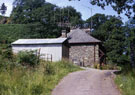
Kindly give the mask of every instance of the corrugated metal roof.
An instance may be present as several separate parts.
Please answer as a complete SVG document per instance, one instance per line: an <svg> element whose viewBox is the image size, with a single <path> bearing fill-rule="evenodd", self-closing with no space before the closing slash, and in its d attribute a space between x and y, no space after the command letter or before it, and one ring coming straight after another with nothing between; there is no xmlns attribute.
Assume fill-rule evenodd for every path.
<svg viewBox="0 0 135 95"><path fill-rule="evenodd" d="M79 29L75 29L73 30L67 34L68 39L69 43L97 43L101 42L101 41L95 38L88 34L83 30Z"/></svg>
<svg viewBox="0 0 135 95"><path fill-rule="evenodd" d="M12 45L21 44L59 44L65 42L67 38L55 38L51 39L20 39L12 43Z"/></svg>

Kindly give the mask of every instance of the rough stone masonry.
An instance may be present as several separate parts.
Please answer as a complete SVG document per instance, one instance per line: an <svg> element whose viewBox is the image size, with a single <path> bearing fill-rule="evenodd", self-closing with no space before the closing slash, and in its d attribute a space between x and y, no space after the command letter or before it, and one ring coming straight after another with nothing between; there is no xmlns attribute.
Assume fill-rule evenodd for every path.
<svg viewBox="0 0 135 95"><path fill-rule="evenodd" d="M71 45L69 50L69 54L70 60L73 60L71 61L75 62L75 64L83 66L88 66L92 67L95 65L93 64L99 63L99 45L98 44L92 45L94 44L85 44L87 45L81 44L83 45Z"/></svg>

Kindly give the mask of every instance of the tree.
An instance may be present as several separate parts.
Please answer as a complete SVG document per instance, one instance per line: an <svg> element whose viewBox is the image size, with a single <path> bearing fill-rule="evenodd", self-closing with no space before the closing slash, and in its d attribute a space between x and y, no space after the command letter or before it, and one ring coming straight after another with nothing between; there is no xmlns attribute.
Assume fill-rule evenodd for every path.
<svg viewBox="0 0 135 95"><path fill-rule="evenodd" d="M39 13L40 10L41 13L40 9L38 8L41 8L44 4L45 6L45 0L15 0L13 4L13 10L11 16L13 23L21 23L19 24L24 23L26 23L24 24L35 22L36 18L36 17ZM36 11L38 13L33 13ZM38 12L35 10L39 10L39 11ZM38 21L40 19L39 17Z"/></svg>
<svg viewBox="0 0 135 95"><path fill-rule="evenodd" d="M64 8L60 11L64 12L62 14L62 21L67 22L71 24L71 26L77 26L82 24L83 22L81 17L81 13L76 11L76 9L72 8L74 7L68 6Z"/></svg>
<svg viewBox="0 0 135 95"><path fill-rule="evenodd" d="M93 16L87 19L85 23L88 23L88 26L91 26L90 28L93 30L95 30L99 28L99 26L103 24L113 16L107 16L109 15L105 16L107 15L96 13L98 14L96 14ZM91 25L92 23L92 26Z"/></svg>
<svg viewBox="0 0 135 95"><path fill-rule="evenodd" d="M99 6L104 9L105 6L109 6L109 5L116 11L117 11L118 14L123 13L123 11L126 11L125 16L126 14L129 18L133 12L135 13L135 1L133 0L104 0L106 1L102 0L91 0L91 2L89 2L93 5L95 5ZM133 15L135 16L135 14Z"/></svg>
<svg viewBox="0 0 135 95"><path fill-rule="evenodd" d="M133 18L130 19L130 20L126 22L126 31L127 29L126 34L126 39L127 45L129 50L130 62L131 67L135 67L135 19Z"/></svg>
<svg viewBox="0 0 135 95"><path fill-rule="evenodd" d="M107 58L109 62L113 63L117 63L115 64L119 63L122 64L128 61L129 60L124 60L128 58L127 57L124 53L125 51L125 33L124 33L122 25L123 25L122 21L115 17L111 17L111 18L107 20L104 24L100 25L98 29L96 31L92 32L92 35L97 38L103 42L103 47L104 45L107 54Z"/></svg>
<svg viewBox="0 0 135 95"><path fill-rule="evenodd" d="M37 34L40 34L40 38L56 37L60 36L61 32L60 34L60 29L54 21L54 10L56 6L52 4L48 3L43 0L20 0L22 1L20 2L17 0L15 0L17 1L13 3L15 4L13 10L13 11L11 15L12 21L12 23L19 24L31 24L30 27L31 25L30 29L31 27L31 32L37 32Z"/></svg>
<svg viewBox="0 0 135 95"><path fill-rule="evenodd" d="M82 21L81 16L81 14L74 9L74 8L70 6L63 8L61 8L55 5L45 2L45 0L15 0L13 4L14 6L13 11L11 16L14 22L21 23L32 23L36 21L40 22L38 21L49 23L49 22L52 23L64 22L65 23L69 22L73 25L78 24Z"/></svg>
<svg viewBox="0 0 135 95"><path fill-rule="evenodd" d="M15 0L13 4L14 4L14 7L11 15L12 23L17 24L31 24L31 28L33 28L31 32L37 31L41 38L56 37L60 36L61 32L61 27L59 27L59 24L62 23L71 23L71 25L75 26L80 24L82 20L81 19L81 14L74 9L74 8L69 6L64 8L61 8L57 6L50 3L48 3L43 0ZM34 29L36 30L33 30Z"/></svg>
<svg viewBox="0 0 135 95"><path fill-rule="evenodd" d="M111 6L115 11L117 11L118 14L123 13L125 11L126 12L125 15L129 17L132 15L130 14L133 14L135 18L135 0L90 0L90 2L92 5L96 5L102 8L102 9L106 9L103 7L107 6ZM73 0L68 0L71 1ZM79 1L81 0L77 0Z"/></svg>
<svg viewBox="0 0 135 95"><path fill-rule="evenodd" d="M6 12L7 8L8 7L4 4L6 3L3 3L0 8L0 12L3 16Z"/></svg>

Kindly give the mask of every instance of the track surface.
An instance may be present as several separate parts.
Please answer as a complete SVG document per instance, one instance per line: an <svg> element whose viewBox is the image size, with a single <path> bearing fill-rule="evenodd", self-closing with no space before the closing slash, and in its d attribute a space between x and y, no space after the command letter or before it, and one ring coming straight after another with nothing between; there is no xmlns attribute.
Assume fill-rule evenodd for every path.
<svg viewBox="0 0 135 95"><path fill-rule="evenodd" d="M92 69L87 69L87 70L75 72L70 74L62 79L62 81L58 84L54 90L53 89L52 95L120 95L120 93L116 87L116 85L115 85L112 77L115 76L111 73L114 71L102 70L104 71Z"/></svg>

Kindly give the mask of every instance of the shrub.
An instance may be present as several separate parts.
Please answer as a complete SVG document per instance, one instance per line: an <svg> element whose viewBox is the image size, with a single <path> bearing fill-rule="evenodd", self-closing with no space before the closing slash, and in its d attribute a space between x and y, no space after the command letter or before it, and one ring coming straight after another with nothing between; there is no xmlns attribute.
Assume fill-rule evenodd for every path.
<svg viewBox="0 0 135 95"><path fill-rule="evenodd" d="M43 85L41 84L37 85L33 85L31 91L32 89L32 95L41 95L43 92Z"/></svg>
<svg viewBox="0 0 135 95"><path fill-rule="evenodd" d="M17 55L17 63L19 63L23 65L35 66L35 65L39 64L39 55L38 57L35 53L37 52L35 51L20 51Z"/></svg>
<svg viewBox="0 0 135 95"><path fill-rule="evenodd" d="M10 46L11 45L6 44L2 44L1 46L0 44L0 54L3 59L11 59L13 56L12 57L13 53L12 55L12 50Z"/></svg>
<svg viewBox="0 0 135 95"><path fill-rule="evenodd" d="M44 74L51 75L55 74L55 67L53 63L51 62L45 62L44 69Z"/></svg>

